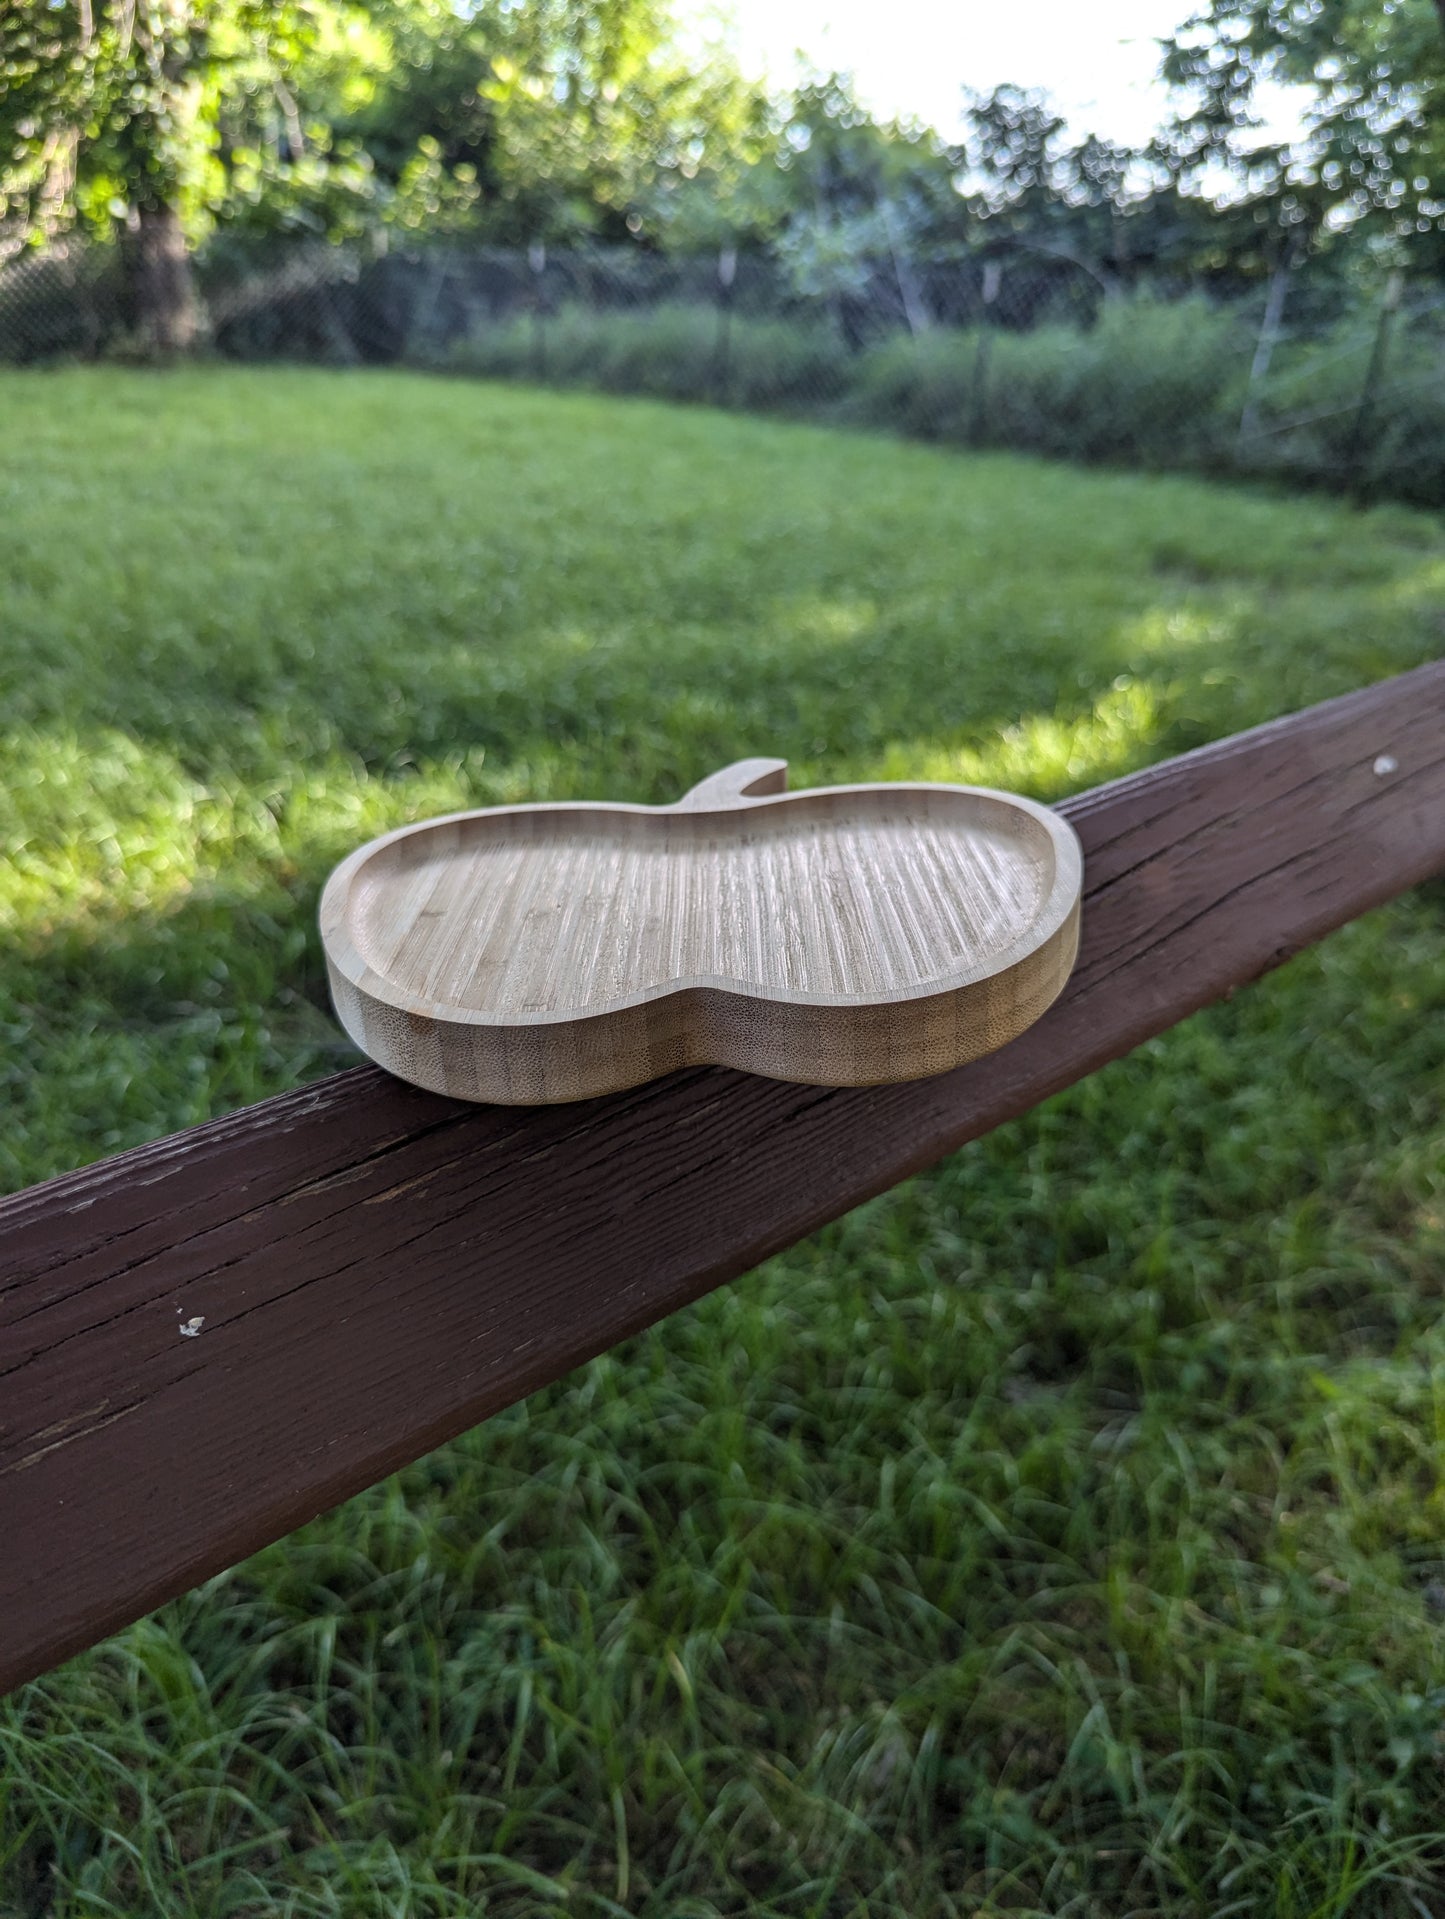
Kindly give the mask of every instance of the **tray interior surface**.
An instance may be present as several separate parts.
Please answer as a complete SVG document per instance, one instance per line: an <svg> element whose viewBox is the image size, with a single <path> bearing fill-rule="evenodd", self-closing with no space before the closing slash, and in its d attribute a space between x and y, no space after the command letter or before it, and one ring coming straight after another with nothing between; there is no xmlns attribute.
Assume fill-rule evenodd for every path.
<svg viewBox="0 0 1445 1919"><path fill-rule="evenodd" d="M894 787L814 792L720 812L569 808L516 809L443 822L383 844L353 877L346 912L351 939L371 972L417 1003L505 1020L592 1013L679 982L718 983L761 994L879 999L984 972L1030 930L1050 899L1056 863L1048 832L1026 811L984 794Z"/></svg>

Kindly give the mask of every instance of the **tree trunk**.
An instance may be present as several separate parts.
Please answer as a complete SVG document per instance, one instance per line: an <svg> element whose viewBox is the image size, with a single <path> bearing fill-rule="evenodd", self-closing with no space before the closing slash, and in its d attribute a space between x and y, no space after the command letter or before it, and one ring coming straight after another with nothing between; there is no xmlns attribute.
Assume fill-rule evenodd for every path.
<svg viewBox="0 0 1445 1919"><path fill-rule="evenodd" d="M144 347L159 354L184 353L194 345L197 331L197 314L191 265L179 216L173 207L140 207L134 224L121 237L128 323Z"/></svg>
<svg viewBox="0 0 1445 1919"><path fill-rule="evenodd" d="M910 334L916 339L930 328L931 317L919 282L907 253L905 237L900 229L894 206L887 195L877 198L888 242L896 282Z"/></svg>

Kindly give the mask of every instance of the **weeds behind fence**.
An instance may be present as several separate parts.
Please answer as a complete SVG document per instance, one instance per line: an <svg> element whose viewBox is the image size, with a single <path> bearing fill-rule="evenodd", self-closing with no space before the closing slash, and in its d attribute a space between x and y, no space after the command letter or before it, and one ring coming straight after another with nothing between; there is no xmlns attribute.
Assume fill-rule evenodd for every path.
<svg viewBox="0 0 1445 1919"><path fill-rule="evenodd" d="M1431 290L1342 301L1339 288L1301 265L1250 296L1226 302L1180 282L1119 287L1105 267L1023 249L912 264L906 292L894 263L853 276L844 286L803 290L768 258L663 258L632 250L549 253L430 246L405 250L221 237L195 260L208 352L230 359L396 364L850 422L948 444L1018 449L1085 462L1243 474L1430 505L1445 505L1445 301ZM0 268L0 362L125 355L130 345L122 278L112 250L68 245Z"/></svg>

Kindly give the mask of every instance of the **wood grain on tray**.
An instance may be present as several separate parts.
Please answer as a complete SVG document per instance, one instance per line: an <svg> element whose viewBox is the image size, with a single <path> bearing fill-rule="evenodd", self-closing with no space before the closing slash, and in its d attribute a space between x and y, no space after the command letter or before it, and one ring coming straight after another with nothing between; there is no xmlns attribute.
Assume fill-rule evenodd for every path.
<svg viewBox="0 0 1445 1919"><path fill-rule="evenodd" d="M785 763L756 759L722 770L670 808L588 803L494 808L405 827L358 850L329 879L320 915L337 1012L359 1047L400 1076L441 1093L503 1103L552 1103L616 1091L688 1065L712 1063L814 1084L857 1085L928 1076L995 1050L1032 1023L1060 992L1076 954L1082 859L1073 830L1050 810L1010 795L954 786L874 785L784 793Z"/></svg>

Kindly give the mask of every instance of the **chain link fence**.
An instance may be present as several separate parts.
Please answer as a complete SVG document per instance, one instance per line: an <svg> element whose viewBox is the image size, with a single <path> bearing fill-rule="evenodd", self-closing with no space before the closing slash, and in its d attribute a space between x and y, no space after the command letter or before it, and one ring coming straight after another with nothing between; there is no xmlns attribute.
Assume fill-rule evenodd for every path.
<svg viewBox="0 0 1445 1919"><path fill-rule="evenodd" d="M705 257L661 257L638 249L514 250L443 244L401 245L387 235L353 245L219 236L193 262L204 352L228 361L407 366L841 421L949 444L1026 450L1081 461L1259 476L1445 506L1445 294L1392 281L1372 298L1349 295L1326 268L1298 264L1252 294L1226 300L1210 287L1010 242L948 257L809 263L725 251ZM0 363L123 357L136 347L117 250L68 242L0 265Z"/></svg>

